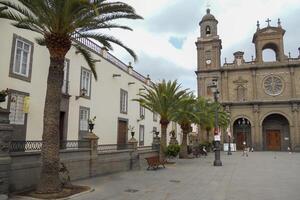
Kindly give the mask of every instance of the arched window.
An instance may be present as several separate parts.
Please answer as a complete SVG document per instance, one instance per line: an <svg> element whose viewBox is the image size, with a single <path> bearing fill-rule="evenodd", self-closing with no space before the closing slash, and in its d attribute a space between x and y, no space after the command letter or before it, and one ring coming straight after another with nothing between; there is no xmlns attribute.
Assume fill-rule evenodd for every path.
<svg viewBox="0 0 300 200"><path fill-rule="evenodd" d="M210 26L206 26L205 32L206 30L206 35L210 35L211 34L211 30Z"/></svg>
<svg viewBox="0 0 300 200"><path fill-rule="evenodd" d="M276 56L276 52L274 50L270 49L267 49L263 50L263 61L266 62L275 62L277 60Z"/></svg>
<svg viewBox="0 0 300 200"><path fill-rule="evenodd" d="M240 86L237 87L237 101L245 101L245 92L246 88L240 85Z"/></svg>
<svg viewBox="0 0 300 200"><path fill-rule="evenodd" d="M263 53L262 51L262 57L264 62L272 62L279 61L279 59L278 54L279 56L278 46L276 44L272 43L268 43L264 45L262 49Z"/></svg>

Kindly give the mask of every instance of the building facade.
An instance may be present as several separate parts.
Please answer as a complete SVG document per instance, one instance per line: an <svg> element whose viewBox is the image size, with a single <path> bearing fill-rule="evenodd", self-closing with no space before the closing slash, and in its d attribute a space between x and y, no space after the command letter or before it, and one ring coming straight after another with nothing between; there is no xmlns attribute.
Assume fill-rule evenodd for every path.
<svg viewBox="0 0 300 200"><path fill-rule="evenodd" d="M96 65L98 77L98 81L95 80L85 60L72 49L66 55L64 80L64 84L62 88L62 95L60 117L60 140L78 140L82 139L84 135L88 133L88 119L92 119L96 115L94 132L98 135L100 144L122 144L127 142L131 136L131 131L128 127L134 127L135 137L138 141L140 146L147 145L151 145L153 138L153 131L160 131L159 116L140 106L138 102L132 101L132 99L137 98L137 94L143 90L143 86L149 87L152 83L149 77L145 77L134 70L131 64L127 65L122 62L100 46L89 40L85 39L81 39L74 35L74 41L80 44L91 51L94 59L99 60ZM40 46L35 42L36 34L29 31L18 29L12 26L8 20L0 19L1 32L0 45L0 90L8 88L10 93L6 101L0 104L1 107L10 111L10 123L14 126L13 140L41 140L43 129L43 116L46 91L49 62L49 55L48 50L44 47Z"/></svg>
<svg viewBox="0 0 300 200"><path fill-rule="evenodd" d="M266 27L261 28L259 22L257 24L257 29L253 36L253 42L255 46L255 57L250 61L245 61L243 56L245 52L239 51L234 53L234 59L233 63L225 62L222 66L220 59L222 46L222 42L218 34L217 28L218 22L208 9L206 14L202 19L200 23L200 36L196 42L198 59L196 75L197 75L198 95L210 98L213 95L209 87L213 79L217 79L220 93L219 99L231 117L231 131L233 134L233 140L236 144L238 149L242 149L245 141L247 146L252 147L256 150L275 150L286 151L289 147L296 150L300 144L300 118L299 114L300 94L300 57L296 58L292 58L284 53L284 37L285 31L282 27L279 19L276 26L271 26L269 19ZM264 61L263 51L267 49L271 49L275 55L274 61ZM227 142L227 137L223 133L223 140Z"/></svg>

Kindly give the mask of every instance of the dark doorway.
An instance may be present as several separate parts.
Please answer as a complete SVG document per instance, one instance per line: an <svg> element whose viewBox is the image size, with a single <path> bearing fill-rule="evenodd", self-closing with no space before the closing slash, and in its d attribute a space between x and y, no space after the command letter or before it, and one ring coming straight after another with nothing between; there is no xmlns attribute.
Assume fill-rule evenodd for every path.
<svg viewBox="0 0 300 200"><path fill-rule="evenodd" d="M245 134L242 132L238 132L236 138L236 146L237 150L243 150L243 146L244 148L243 143L245 140Z"/></svg>
<svg viewBox="0 0 300 200"><path fill-rule="evenodd" d="M279 114L271 114L265 118L262 124L263 128L263 144L264 150L275 151L282 151L280 150L286 151L290 145L290 140L289 123L287 119L283 116Z"/></svg>
<svg viewBox="0 0 300 200"><path fill-rule="evenodd" d="M128 125L128 121L124 120L120 120L119 118L118 123L118 133L117 140L118 148L122 148L123 145L124 147L127 142Z"/></svg>
<svg viewBox="0 0 300 200"><path fill-rule="evenodd" d="M236 145L237 150L243 150L246 144L246 147L252 147L251 132L251 124L249 120L243 117L238 119L234 122L233 129L233 142L237 144Z"/></svg>
<svg viewBox="0 0 300 200"><path fill-rule="evenodd" d="M281 135L280 130L266 130L266 143L268 150L277 151L281 149Z"/></svg>

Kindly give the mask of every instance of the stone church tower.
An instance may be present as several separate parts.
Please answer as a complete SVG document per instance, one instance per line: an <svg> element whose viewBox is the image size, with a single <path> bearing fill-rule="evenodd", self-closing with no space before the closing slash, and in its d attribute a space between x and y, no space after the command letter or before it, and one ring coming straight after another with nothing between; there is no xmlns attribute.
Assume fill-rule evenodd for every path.
<svg viewBox="0 0 300 200"><path fill-rule="evenodd" d="M212 94L209 87L213 79L217 79L220 93L220 100L226 111L230 113L231 119L231 131L233 134L233 141L239 150L245 141L247 146L252 147L256 150L275 150L286 151L289 147L295 150L300 150L300 117L299 113L300 97L300 57L294 58L285 55L284 48L284 38L285 31L282 27L279 18L276 26L271 26L268 18L266 27L260 28L259 22L257 22L257 28L252 41L255 46L255 58L253 57L251 61L245 61L244 57L244 52L238 51L234 53L234 59L233 63L225 62L222 66L220 61L222 45L217 30L218 20L211 14L208 8L206 14L199 23L200 27L200 37L196 40L197 54L197 73L198 95L208 98L212 98ZM270 48L276 56L272 62L264 62L263 51ZM225 143L228 140L225 133L222 138ZM208 139L203 134L203 138Z"/></svg>

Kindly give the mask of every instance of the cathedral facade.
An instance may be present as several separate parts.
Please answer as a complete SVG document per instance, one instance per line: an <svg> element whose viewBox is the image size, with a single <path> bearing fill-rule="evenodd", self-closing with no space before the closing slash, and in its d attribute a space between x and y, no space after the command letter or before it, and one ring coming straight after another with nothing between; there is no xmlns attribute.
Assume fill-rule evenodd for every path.
<svg viewBox="0 0 300 200"><path fill-rule="evenodd" d="M290 148L294 150L300 150L300 118L299 114L300 96L300 56L295 58L285 55L283 38L286 31L282 28L280 20L278 20L277 26L271 26L268 19L267 27L261 28L257 22L257 29L253 36L253 42L255 46L255 57L250 61L244 61L244 52L240 51L234 53L234 62L221 64L221 56L222 42L218 34L218 22L215 17L211 14L208 8L207 12L200 22L200 37L196 40L197 54L197 76L198 96L209 98L213 96L210 87L214 78L218 80L218 88L220 92L219 100L230 115L231 119L230 125L233 142L237 144L237 149L242 149L244 142L248 147L252 147L256 150L286 151ZM274 51L276 56L276 60L272 62L265 62L263 56L264 49L270 49ZM225 133L222 137L223 142L229 141Z"/></svg>

